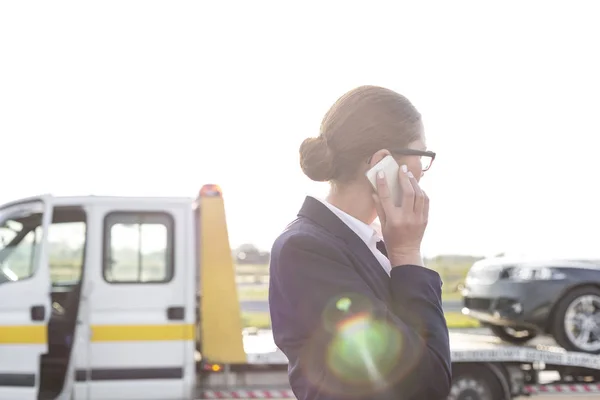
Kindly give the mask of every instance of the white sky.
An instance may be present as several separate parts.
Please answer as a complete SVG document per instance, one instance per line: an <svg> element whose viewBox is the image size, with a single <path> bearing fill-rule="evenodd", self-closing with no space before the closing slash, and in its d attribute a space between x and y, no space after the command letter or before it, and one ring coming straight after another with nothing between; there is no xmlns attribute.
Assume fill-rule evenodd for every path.
<svg viewBox="0 0 600 400"><path fill-rule="evenodd" d="M306 193L325 194L327 185L313 184L301 174L298 162L298 146L305 137L318 134L320 119L338 96L361 84L379 84L406 94L424 115L429 147L439 155L423 182L432 200L431 220L424 247L428 256L443 253L487 254L504 251L600 257L599 162L600 25L594 1L498 1L417 1L409 2L295 2L272 1L172 2L138 1L69 2L3 2L0 6L0 141L3 169L0 201L45 192L72 194L194 195L203 183L219 183L224 189L232 246L251 241L267 250L280 230L294 217Z"/></svg>

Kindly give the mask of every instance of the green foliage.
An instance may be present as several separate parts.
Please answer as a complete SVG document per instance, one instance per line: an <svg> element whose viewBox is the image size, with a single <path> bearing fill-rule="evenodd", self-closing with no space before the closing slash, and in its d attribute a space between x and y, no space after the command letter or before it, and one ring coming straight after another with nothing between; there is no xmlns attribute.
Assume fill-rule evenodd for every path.
<svg viewBox="0 0 600 400"><path fill-rule="evenodd" d="M446 300L460 299L459 287L463 284L469 269L475 261L479 260L481 258L470 257L442 256L426 261L426 266L438 272L443 282L443 298Z"/></svg>
<svg viewBox="0 0 600 400"><path fill-rule="evenodd" d="M449 329L457 329L476 328L480 327L479 322L471 317L470 317L458 312L446 312L445 315L447 324Z"/></svg>
<svg viewBox="0 0 600 400"><path fill-rule="evenodd" d="M260 329L270 329L271 325L270 317L269 313L265 312L242 312L242 326L245 328L252 327Z"/></svg>
<svg viewBox="0 0 600 400"><path fill-rule="evenodd" d="M263 276L269 274L269 264L236 264L235 268L237 276Z"/></svg>

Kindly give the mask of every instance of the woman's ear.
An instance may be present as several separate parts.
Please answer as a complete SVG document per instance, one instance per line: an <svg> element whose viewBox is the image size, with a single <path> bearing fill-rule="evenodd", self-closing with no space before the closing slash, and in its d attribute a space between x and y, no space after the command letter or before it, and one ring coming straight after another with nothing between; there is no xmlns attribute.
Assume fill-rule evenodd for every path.
<svg viewBox="0 0 600 400"><path fill-rule="evenodd" d="M368 161L369 166L368 169L372 168L375 165L380 161L387 156L392 154L386 149L381 149L376 152L372 155Z"/></svg>

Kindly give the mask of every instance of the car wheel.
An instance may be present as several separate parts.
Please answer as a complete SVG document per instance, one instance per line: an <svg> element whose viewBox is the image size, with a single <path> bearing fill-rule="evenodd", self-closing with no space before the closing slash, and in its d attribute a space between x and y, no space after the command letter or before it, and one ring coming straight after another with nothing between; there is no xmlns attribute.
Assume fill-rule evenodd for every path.
<svg viewBox="0 0 600 400"><path fill-rule="evenodd" d="M519 345L524 344L537 336L537 334L531 330L514 328L501 326L490 326L491 332L502 340L506 342Z"/></svg>
<svg viewBox="0 0 600 400"><path fill-rule="evenodd" d="M447 400L502 400L506 398L502 386L494 374L488 368L483 365L476 364L472 365L459 365L453 367L453 374L452 385Z"/></svg>
<svg viewBox="0 0 600 400"><path fill-rule="evenodd" d="M593 287L583 287L567 293L565 297L560 300L557 306L555 316L553 323L553 334L554 338L558 344L567 350L596 354L600 354L600 289Z"/></svg>

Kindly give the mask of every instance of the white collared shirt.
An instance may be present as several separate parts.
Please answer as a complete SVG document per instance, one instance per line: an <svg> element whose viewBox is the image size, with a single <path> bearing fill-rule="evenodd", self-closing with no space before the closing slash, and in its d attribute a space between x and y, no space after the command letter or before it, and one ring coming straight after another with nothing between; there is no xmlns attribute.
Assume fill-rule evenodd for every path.
<svg viewBox="0 0 600 400"><path fill-rule="evenodd" d="M387 257L378 250L376 246L377 242L382 240L380 225L374 223L370 226L347 213L334 206L325 200L317 198L320 201L332 211L343 222L362 239L377 259L386 273L390 276L391 270L391 264Z"/></svg>

